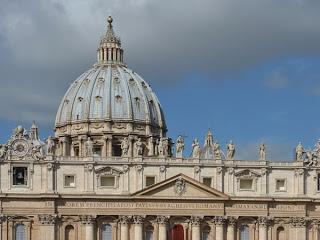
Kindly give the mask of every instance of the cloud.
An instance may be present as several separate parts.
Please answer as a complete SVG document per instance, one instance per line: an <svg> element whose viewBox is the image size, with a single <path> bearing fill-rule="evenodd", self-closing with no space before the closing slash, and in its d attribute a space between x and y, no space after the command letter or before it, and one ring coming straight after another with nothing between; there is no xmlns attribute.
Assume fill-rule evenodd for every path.
<svg viewBox="0 0 320 240"><path fill-rule="evenodd" d="M316 23L320 21L320 1L308 0L285 0L281 1L271 0L201 0L196 2L189 0L164 1L149 0L109 0L73 1L51 0L2 0L0 11L0 85L0 106L1 118L6 120L22 118L28 121L36 118L44 124L52 126L56 109L62 96L71 82L94 63L99 37L104 33L106 15L110 13L114 16L115 31L121 36L125 51L125 59L128 64L143 76L149 82L168 84L191 72L203 71L210 75L232 73L277 57L294 56L305 56L318 54L320 50L320 33ZM279 76L274 76L270 84L275 87L283 86L286 81Z"/></svg>

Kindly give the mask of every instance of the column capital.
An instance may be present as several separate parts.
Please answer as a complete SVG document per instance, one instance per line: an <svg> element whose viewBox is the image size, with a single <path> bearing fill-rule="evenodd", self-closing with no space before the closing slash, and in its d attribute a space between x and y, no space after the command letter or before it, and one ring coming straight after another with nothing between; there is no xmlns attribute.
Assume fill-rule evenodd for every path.
<svg viewBox="0 0 320 240"><path fill-rule="evenodd" d="M119 217L119 222L124 225L128 224L131 220L132 218L132 216L126 215L122 216Z"/></svg>
<svg viewBox="0 0 320 240"><path fill-rule="evenodd" d="M134 214L133 219L134 224L143 224L143 223L145 219L145 217L140 215L135 215Z"/></svg>
<svg viewBox="0 0 320 240"><path fill-rule="evenodd" d="M169 216L157 216L157 219L156 220L158 224L167 224L169 220Z"/></svg>
<svg viewBox="0 0 320 240"><path fill-rule="evenodd" d="M226 223L226 219L225 216L216 216L213 218L213 222L217 225L224 225Z"/></svg>
<svg viewBox="0 0 320 240"><path fill-rule="evenodd" d="M190 219L190 221L191 225L196 226L200 226L201 222L202 222L202 218L198 216L192 216Z"/></svg>
<svg viewBox="0 0 320 240"><path fill-rule="evenodd" d="M293 217L295 218L290 218L290 222L289 220L291 226L296 227L306 227L306 226L309 221L309 219L302 217Z"/></svg>
<svg viewBox="0 0 320 240"><path fill-rule="evenodd" d="M96 217L91 215L82 215L81 217L80 215L80 220L82 224L94 224L94 223L96 219Z"/></svg>
<svg viewBox="0 0 320 240"><path fill-rule="evenodd" d="M227 221L228 225L235 226L237 222L237 218L233 217L227 217Z"/></svg>
<svg viewBox="0 0 320 240"><path fill-rule="evenodd" d="M270 223L270 219L267 217L260 217L259 216L258 221L259 226L263 226L267 227Z"/></svg>
<svg viewBox="0 0 320 240"><path fill-rule="evenodd" d="M55 214L52 215L48 214L42 214L38 215L38 220L40 224L45 225L54 225L56 223L57 219L57 215Z"/></svg>
<svg viewBox="0 0 320 240"><path fill-rule="evenodd" d="M0 224L1 224L7 220L7 216L4 215L0 215Z"/></svg>

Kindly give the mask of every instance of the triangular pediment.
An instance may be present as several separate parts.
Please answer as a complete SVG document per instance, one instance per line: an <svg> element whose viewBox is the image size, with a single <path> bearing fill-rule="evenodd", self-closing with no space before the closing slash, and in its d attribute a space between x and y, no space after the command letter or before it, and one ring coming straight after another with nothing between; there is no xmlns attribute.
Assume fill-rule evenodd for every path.
<svg viewBox="0 0 320 240"><path fill-rule="evenodd" d="M101 167L97 167L94 169L97 174L100 175L119 175L123 172L122 171L113 167L108 166L105 166Z"/></svg>
<svg viewBox="0 0 320 240"><path fill-rule="evenodd" d="M165 180L133 194L132 196L143 197L165 198L169 198L206 199L228 199L229 196L213 188L209 187L202 183L183 174L179 174L175 176Z"/></svg>

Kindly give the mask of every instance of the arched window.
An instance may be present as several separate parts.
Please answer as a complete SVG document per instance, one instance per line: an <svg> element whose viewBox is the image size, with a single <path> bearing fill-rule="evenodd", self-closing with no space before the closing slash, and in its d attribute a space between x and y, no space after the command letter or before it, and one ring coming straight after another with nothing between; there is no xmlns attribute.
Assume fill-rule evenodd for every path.
<svg viewBox="0 0 320 240"><path fill-rule="evenodd" d="M154 228L152 226L148 226L146 229L145 236L145 240L153 240L153 236Z"/></svg>
<svg viewBox="0 0 320 240"><path fill-rule="evenodd" d="M74 227L72 225L68 225L67 227L66 225L65 232L65 240L75 240L75 234Z"/></svg>
<svg viewBox="0 0 320 240"><path fill-rule="evenodd" d="M285 232L283 227L278 227L277 230L277 236L276 240L285 240Z"/></svg>
<svg viewBox="0 0 320 240"><path fill-rule="evenodd" d="M240 240L249 240L249 227L245 225L243 226L241 226L240 231Z"/></svg>
<svg viewBox="0 0 320 240"><path fill-rule="evenodd" d="M17 226L16 224L15 233L15 240L26 240L25 227L23 224L18 224Z"/></svg>
<svg viewBox="0 0 320 240"><path fill-rule="evenodd" d="M202 240L209 240L210 232L210 227L209 226L205 226L202 231Z"/></svg>
<svg viewBox="0 0 320 240"><path fill-rule="evenodd" d="M101 232L101 240L112 240L112 226L109 224L102 224L100 228Z"/></svg>

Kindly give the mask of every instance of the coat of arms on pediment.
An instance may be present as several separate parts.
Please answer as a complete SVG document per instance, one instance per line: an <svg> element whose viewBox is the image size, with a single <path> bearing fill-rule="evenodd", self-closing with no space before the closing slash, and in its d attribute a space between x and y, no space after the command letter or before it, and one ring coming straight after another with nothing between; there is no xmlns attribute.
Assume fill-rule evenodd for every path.
<svg viewBox="0 0 320 240"><path fill-rule="evenodd" d="M172 177L162 181L144 189L137 192L132 195L134 197L153 198L178 199L176 198L191 199L197 198L202 199L228 199L229 196L196 180L183 174L179 174Z"/></svg>

